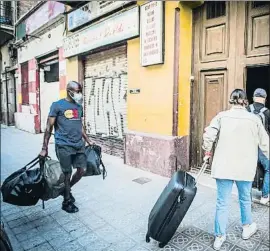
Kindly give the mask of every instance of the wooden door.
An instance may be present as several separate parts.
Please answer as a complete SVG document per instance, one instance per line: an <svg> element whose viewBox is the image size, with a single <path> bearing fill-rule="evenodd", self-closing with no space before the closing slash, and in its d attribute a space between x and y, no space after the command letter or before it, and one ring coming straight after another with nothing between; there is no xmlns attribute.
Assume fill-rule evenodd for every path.
<svg viewBox="0 0 270 251"><path fill-rule="evenodd" d="M191 136L190 153L191 167L196 167L200 165L202 160L202 136L204 129L215 115L219 112L228 108L228 101L231 91L236 88L241 88L245 89L246 67L252 65L269 64L269 2L264 2L218 1L212 2L208 1L202 6L194 10L193 15L193 73L195 80L192 86L192 93L193 101L191 107Z"/></svg>
<svg viewBox="0 0 270 251"><path fill-rule="evenodd" d="M190 153L191 167L196 167L201 164L203 151L201 147L202 143L202 137L205 127L209 124L211 120L217 113L226 108L226 104L228 71L229 48L230 46L229 40L230 36L229 31L229 23L228 12L231 6L228 2L208 2L201 7L196 9L193 14L193 21L194 25L193 30L194 45L193 50L193 75L196 77L192 87L194 101L191 106L191 144Z"/></svg>

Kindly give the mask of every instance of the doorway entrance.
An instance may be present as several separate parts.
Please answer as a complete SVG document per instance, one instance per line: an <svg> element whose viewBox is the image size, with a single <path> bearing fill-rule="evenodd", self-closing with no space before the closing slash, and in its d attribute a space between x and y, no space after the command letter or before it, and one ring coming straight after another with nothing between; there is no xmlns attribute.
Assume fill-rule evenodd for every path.
<svg viewBox="0 0 270 251"><path fill-rule="evenodd" d="M266 90L268 97L266 103L266 107L270 109L270 69L268 64L264 66L247 67L247 75L246 88L247 96L249 103L253 103L253 94L256 88L261 88L265 90Z"/></svg>
<svg viewBox="0 0 270 251"><path fill-rule="evenodd" d="M195 101L191 104L190 137L190 166L195 169L201 165L203 153L202 148L202 136L204 128L208 125L210 120L219 112L229 108L228 101L230 93L236 88L246 89L249 101L252 102L252 98L254 90L260 87L265 89L269 96L267 103L268 108L270 106L270 95L269 62L269 17L270 11L268 2L242 1L205 1L205 4L193 10L193 37L200 37L201 39L194 40L193 47L193 69L194 81L192 87L192 96Z"/></svg>

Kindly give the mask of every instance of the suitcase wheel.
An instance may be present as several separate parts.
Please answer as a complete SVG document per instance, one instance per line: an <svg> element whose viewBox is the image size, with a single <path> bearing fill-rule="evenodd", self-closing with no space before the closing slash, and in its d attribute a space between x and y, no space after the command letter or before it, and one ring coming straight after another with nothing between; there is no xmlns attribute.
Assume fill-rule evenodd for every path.
<svg viewBox="0 0 270 251"><path fill-rule="evenodd" d="M162 248L163 248L168 244L166 243L159 243L159 247Z"/></svg>
<svg viewBox="0 0 270 251"><path fill-rule="evenodd" d="M149 243L150 241L150 237L148 233L146 236L146 242Z"/></svg>

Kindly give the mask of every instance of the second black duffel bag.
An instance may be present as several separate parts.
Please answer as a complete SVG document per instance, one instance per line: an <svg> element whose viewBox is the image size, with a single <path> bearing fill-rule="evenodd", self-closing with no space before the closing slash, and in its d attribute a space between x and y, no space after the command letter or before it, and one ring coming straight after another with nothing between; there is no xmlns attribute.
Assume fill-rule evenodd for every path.
<svg viewBox="0 0 270 251"><path fill-rule="evenodd" d="M43 180L41 172L39 167L34 169L31 169L39 163L39 156L25 166L12 174L7 178L6 178L1 187L2 196L4 202L15 205L20 206L31 206L36 205L43 193Z"/></svg>

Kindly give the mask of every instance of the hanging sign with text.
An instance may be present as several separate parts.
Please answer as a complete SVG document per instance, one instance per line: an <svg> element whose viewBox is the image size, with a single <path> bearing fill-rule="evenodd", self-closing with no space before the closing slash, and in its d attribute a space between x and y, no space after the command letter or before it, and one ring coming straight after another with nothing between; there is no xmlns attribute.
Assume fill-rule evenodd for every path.
<svg viewBox="0 0 270 251"><path fill-rule="evenodd" d="M116 10L127 5L128 4L130 4L130 1L89 1L89 2L81 7L69 13L67 18L68 22L67 23L68 30L70 31L86 23L96 19L108 13Z"/></svg>
<svg viewBox="0 0 270 251"><path fill-rule="evenodd" d="M141 6L141 12L140 21L141 27L140 36L141 34L140 41L140 50L141 66L148 66L153 65L160 64L164 63L164 1L151 1Z"/></svg>

